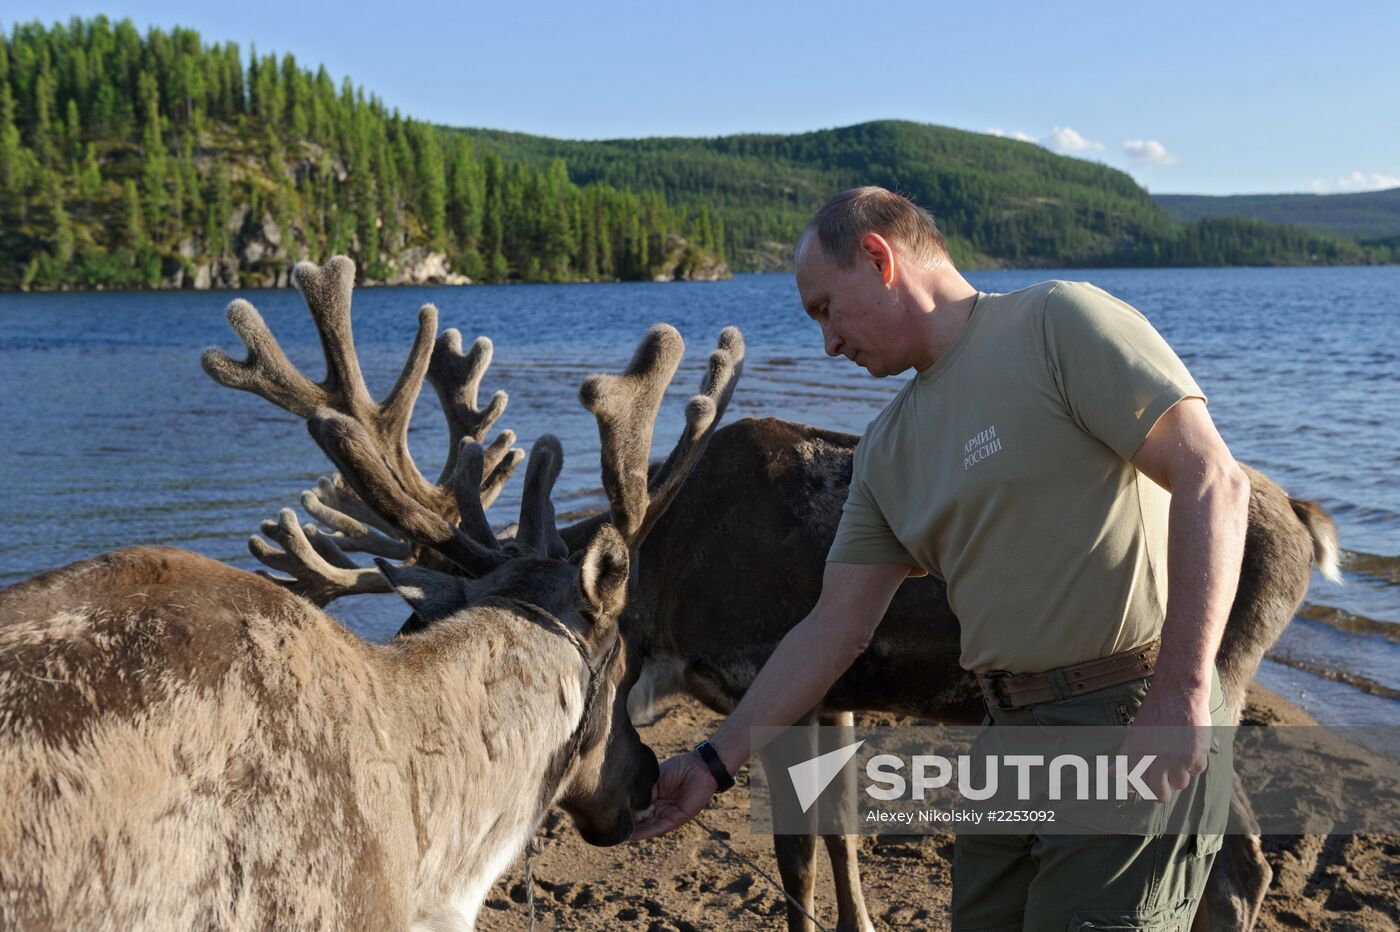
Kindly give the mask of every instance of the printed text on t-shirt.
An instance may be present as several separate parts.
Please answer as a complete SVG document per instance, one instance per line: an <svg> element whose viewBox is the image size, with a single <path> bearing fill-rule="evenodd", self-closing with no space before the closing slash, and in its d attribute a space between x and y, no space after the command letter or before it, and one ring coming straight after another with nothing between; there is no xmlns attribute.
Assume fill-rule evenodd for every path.
<svg viewBox="0 0 1400 932"><path fill-rule="evenodd" d="M997 436L996 425L991 425L967 440L963 445L964 453L963 465L965 470L970 468L985 459L1001 451L1003 447L1001 438Z"/></svg>

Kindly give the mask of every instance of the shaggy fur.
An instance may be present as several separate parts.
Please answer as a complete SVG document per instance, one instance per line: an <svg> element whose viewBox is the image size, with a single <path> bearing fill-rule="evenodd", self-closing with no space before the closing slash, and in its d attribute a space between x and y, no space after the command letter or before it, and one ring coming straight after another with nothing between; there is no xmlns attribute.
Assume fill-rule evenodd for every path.
<svg viewBox="0 0 1400 932"><path fill-rule="evenodd" d="M428 632L383 646L367 644L303 600L264 579L177 549L134 548L83 561L0 591L0 841L0 925L7 928L158 929L470 929L487 888L519 853L551 803L561 802L594 841L616 842L631 832L631 811L647 805L656 764L630 727L617 694L625 669L618 651L587 722L582 720L589 666L558 625L566 622L600 658L616 633L609 619L584 617L578 570L561 561L519 560L476 585L473 608L460 599ZM578 758L561 759L577 726L583 733ZM621 545L614 533L602 549L615 554Z"/></svg>

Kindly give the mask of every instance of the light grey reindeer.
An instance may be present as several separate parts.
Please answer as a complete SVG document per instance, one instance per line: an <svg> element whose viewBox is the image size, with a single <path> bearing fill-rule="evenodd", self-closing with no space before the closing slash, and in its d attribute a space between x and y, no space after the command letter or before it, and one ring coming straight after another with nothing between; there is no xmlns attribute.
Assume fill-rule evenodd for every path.
<svg viewBox="0 0 1400 932"><path fill-rule="evenodd" d="M635 551L668 502L666 489L646 484L645 455L658 405L682 349L669 327L650 331L623 376L595 376L583 388L604 436L604 479L618 523L601 526L579 548L568 549L555 528L550 493L563 457L556 439L542 437L530 454L517 534L504 543L488 532L483 508L519 456L494 445L497 469L486 471L485 413L461 403L468 366L455 334L434 343L436 311L425 306L410 361L383 405L370 400L356 359L348 321L354 264L338 257L322 269L303 263L294 271L326 348L328 378L315 384L293 369L250 304L233 302L229 319L249 348L244 363L210 351L204 365L221 382L255 392L306 418L312 435L340 469L341 480L374 519L427 563L351 573L319 585L394 586L432 626L387 645L368 644L285 586L184 551L143 546L91 558L0 590L0 911L4 928L165 929L471 929L486 890L522 849L551 804L560 804L594 845L621 842L649 800L657 763L626 718L625 696L633 678L618 625ZM430 357L459 446L445 480L432 486L413 470L405 430ZM693 464L732 391L743 349L737 331L725 331L671 466L674 485Z"/></svg>
<svg viewBox="0 0 1400 932"><path fill-rule="evenodd" d="M809 612L820 592L823 565L844 503L857 436L772 418L741 420L714 433L704 454L637 554L623 625L632 668L642 668L632 695L634 710L675 691L685 691L721 713L731 711L786 632ZM809 719L849 726L853 710L900 713L950 723L978 723L984 710L974 679L958 666L960 630L941 583L926 576L903 584L865 654L841 677ZM1290 498L1266 476L1247 467L1252 486L1247 536L1240 581L1217 661L1227 699L1238 717L1249 681L1305 596L1313 565L1331 580L1339 579L1336 528L1317 503ZM290 558L259 541L253 546L271 565L297 573L306 589L331 599L348 590L349 578L328 586L323 579L330 569L310 545L335 539L361 550L368 529L351 517L364 507L336 481L324 480L301 498L308 511L334 533L298 527L289 511L263 530L308 558ZM1214 930L1252 929L1271 877L1256 831L1227 836L1208 883L1196 925ZM855 837L834 836L823 839L834 870L839 931L860 932L873 928L861 890ZM816 836L775 836L775 850L785 890L810 912L813 904ZM607 512L560 530L568 547L577 547L612 517ZM1232 812L1238 829L1255 826L1246 798L1238 786ZM813 926L800 910L788 907L788 928L794 932L811 932ZM471 352L478 361L489 360L489 344L478 343ZM422 626L415 617L404 631Z"/></svg>

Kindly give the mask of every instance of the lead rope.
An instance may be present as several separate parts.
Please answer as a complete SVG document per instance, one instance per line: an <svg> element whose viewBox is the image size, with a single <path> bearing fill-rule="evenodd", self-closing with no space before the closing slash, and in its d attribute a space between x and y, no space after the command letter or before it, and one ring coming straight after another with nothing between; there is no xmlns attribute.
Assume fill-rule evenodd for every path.
<svg viewBox="0 0 1400 932"><path fill-rule="evenodd" d="M618 647L619 639L615 638L597 668L591 665L586 646L578 636L564 624L555 620L560 629L582 656L590 677L585 695L583 712L578 725L571 736L565 757L570 759L576 754L582 738L582 731L595 700L604 673ZM526 846L524 853L524 868L529 932L536 932L536 913L533 874L533 859L540 849L539 837L535 834Z"/></svg>
<svg viewBox="0 0 1400 932"><path fill-rule="evenodd" d="M697 815L691 820L704 830L730 854L747 865L783 895L791 906L795 908L805 917L813 923L820 932L832 932L829 928L823 924L809 911L783 888L781 884L749 858L730 845L726 838L703 821Z"/></svg>
<svg viewBox="0 0 1400 932"><path fill-rule="evenodd" d="M538 839L533 837L526 847L524 863L525 869L526 900L529 919L529 932L535 932L536 924L536 914L532 864L534 856L538 849Z"/></svg>

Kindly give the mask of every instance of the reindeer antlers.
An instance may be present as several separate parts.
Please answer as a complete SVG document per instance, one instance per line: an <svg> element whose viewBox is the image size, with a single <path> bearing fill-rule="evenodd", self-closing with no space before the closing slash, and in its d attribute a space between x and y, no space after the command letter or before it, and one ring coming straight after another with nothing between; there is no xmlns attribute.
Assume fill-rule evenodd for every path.
<svg viewBox="0 0 1400 932"><path fill-rule="evenodd" d="M293 510L286 508L281 511L277 520L263 521L261 528L263 533L283 547L278 551L258 537L250 538L249 547L254 556L271 569L290 574L291 579L284 579L261 573L319 605L324 605L343 595L389 592L391 588L387 579L374 569L362 568L349 559L331 537L321 532L314 525L298 526Z"/></svg>
<svg viewBox="0 0 1400 932"><path fill-rule="evenodd" d="M238 299L229 305L228 320L248 348L248 358L238 362L216 349L205 350L202 367L220 385L252 392L301 418L324 425L317 439L340 439L354 433L354 442L346 444L337 463L349 484L380 516L397 519L397 511L378 509L359 486L390 487L395 491L381 496L386 500L410 499L416 506L446 518L455 511L451 488L427 482L414 463L407 444L408 422L426 374L440 396L451 433L465 432L478 440L506 407L505 392L497 392L485 412L474 408L480 380L490 360L489 341L483 348L480 342L464 357L459 333L447 331L434 347L438 311L430 304L421 307L417 335L402 371L382 405L374 403L365 384L353 343L350 313L355 264L342 255L320 268L305 262L297 264L292 279L306 300L321 341L327 365L326 379L315 384L292 366L257 311L248 302ZM492 445L492 469L482 491L490 503L524 454L509 449L515 435L507 430Z"/></svg>
<svg viewBox="0 0 1400 932"><path fill-rule="evenodd" d="M480 382L492 359L493 345L487 337L479 337L465 354L462 350L462 339L459 331L450 328L439 337L428 369L428 379L435 389L449 425L449 456L439 480L440 485L454 473L461 440L468 438L479 443L507 406L507 393L496 391L485 409L476 407ZM514 432L504 431L486 451L484 473L491 475L514 441ZM492 500L509 474L508 470L495 485ZM512 469L519 460L521 451L513 451ZM483 507L489 507L490 501L483 501Z"/></svg>
<svg viewBox="0 0 1400 932"><path fill-rule="evenodd" d="M663 397L684 352L684 342L674 327L658 323L647 332L624 373L620 375L598 374L586 380L579 393L581 403L597 418L602 445L603 483L612 508L612 521L629 543L640 531L647 504L647 470L655 420Z"/></svg>
<svg viewBox="0 0 1400 932"><path fill-rule="evenodd" d="M407 444L408 423L426 375L438 394L452 436L480 439L506 407L506 393L497 391L484 411L476 407L477 392L491 357L489 341L479 341L464 355L459 332L448 330L434 343L438 313L431 304L421 307L416 338L401 373L383 403L376 404L368 392L354 347L350 313L355 267L349 258L335 257L322 267L299 262L292 280L303 294L320 338L328 370L324 381L313 382L292 366L258 312L246 301L236 300L229 305L228 320L247 348L247 357L240 362L213 348L203 353L202 367L220 385L252 392L307 421L309 432L341 472L302 497L308 513L336 531L335 535L314 534L284 520L264 524L264 532L284 547L281 553L255 537L249 548L265 565L292 574L296 582L279 580L309 597L329 599L349 591L365 591L376 571L355 567L339 546L399 558L413 555L413 542L430 545L463 566L483 571L496 564L495 557L452 526L458 494L450 482L456 464L450 461L437 485L428 482L415 465ZM488 470L478 489L478 509L490 505L524 454L511 446L516 436L507 429L487 449Z"/></svg>
<svg viewBox="0 0 1400 932"><path fill-rule="evenodd" d="M633 553L666 509L707 444L730 399L742 369L744 341L737 327L727 327L721 334L717 349L713 352L698 395L693 396L686 408L686 428L675 448L649 482L648 465L654 424L664 394L685 349L678 331L660 323L649 330L623 375L595 375L586 380L580 392L581 403L596 416L602 441L603 483L611 505L612 518Z"/></svg>
<svg viewBox="0 0 1400 932"><path fill-rule="evenodd" d="M279 582L322 604L342 594L388 591L381 572L355 565L346 550L403 560L420 559L426 546L472 576L481 576L519 554L562 559L569 551L556 525L551 493L564 461L562 447L554 436L540 436L530 452L516 537L498 540L484 514L525 454L513 447L515 433L504 429L489 446L481 442L507 406L506 392L496 391L484 406L478 407L479 386L492 358L493 344L483 336L464 351L459 331L448 330L435 340L437 310L423 305L413 348L386 400L376 405L367 390L353 344L349 310L355 270L351 260L338 256L321 268L300 262L292 275L313 317L326 358L327 378L314 383L291 365L257 311L245 300L231 302L227 317L249 352L240 362L213 348L203 353L203 368L219 384L249 391L306 420L309 433L341 472L301 496L305 510L329 530L298 525L290 509L261 528L282 550L254 537L250 551L267 566L292 576ZM624 373L593 376L584 383L579 398L597 419L602 445L602 477L614 522L633 554L669 505L706 446L729 401L742 368L744 342L737 328L725 328L711 357L699 391L686 406L686 429L664 463L650 471L648 462L656 415L685 348L677 330L661 323L648 330ZM414 463L407 446L409 419L425 378L433 385L447 421L451 446L439 481L428 483Z"/></svg>

